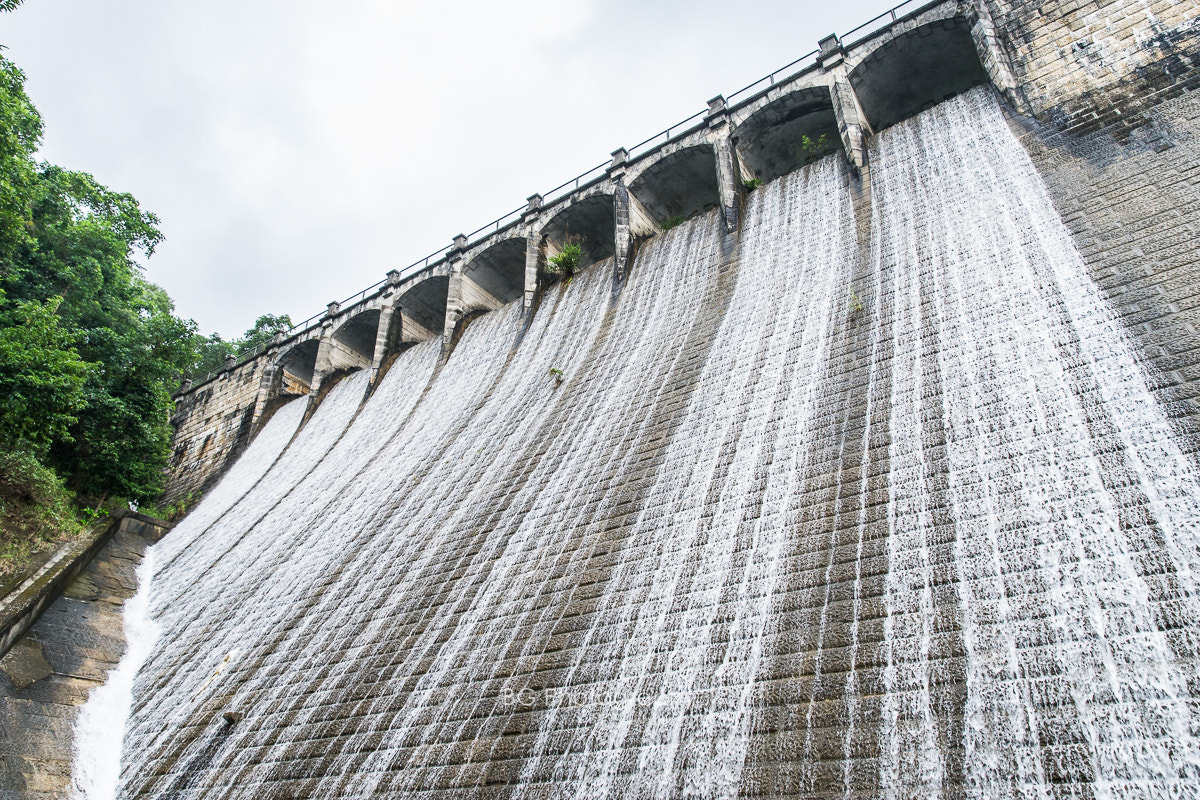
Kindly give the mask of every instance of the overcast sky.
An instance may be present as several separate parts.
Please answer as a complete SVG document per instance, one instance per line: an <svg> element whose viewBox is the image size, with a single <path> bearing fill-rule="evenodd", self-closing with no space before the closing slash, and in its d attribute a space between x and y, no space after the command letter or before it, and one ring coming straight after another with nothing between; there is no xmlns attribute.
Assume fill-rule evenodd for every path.
<svg viewBox="0 0 1200 800"><path fill-rule="evenodd" d="M894 0L821 1L543 0L419 3L402 0L206 0L27 0L16 12L0 15L0 42L28 77L28 91L45 119L44 159L90 173L112 189L130 192L161 218L166 240L147 265L148 276L170 292L181 315L197 320L202 331L237 336L261 313L290 313L296 322L444 246L456 233L471 231L606 159L613 149L632 145L703 108L710 97L732 92L810 51L827 33L843 33L893 6Z"/></svg>

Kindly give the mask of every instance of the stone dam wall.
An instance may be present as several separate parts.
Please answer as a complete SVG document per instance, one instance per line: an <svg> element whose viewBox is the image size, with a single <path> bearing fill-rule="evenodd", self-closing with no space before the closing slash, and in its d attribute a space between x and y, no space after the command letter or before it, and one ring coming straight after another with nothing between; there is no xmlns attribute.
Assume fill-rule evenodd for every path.
<svg viewBox="0 0 1200 800"><path fill-rule="evenodd" d="M175 495L208 489L202 504L158 546L149 602L162 629L135 683L118 796L258 798L825 797L1197 797L1200 657L1200 484L1196 355L1200 3L1006 2L907 4L881 24L823 43L811 60L750 91L712 100L703 118L645 147L617 151L605 167L386 281L179 396ZM583 237L592 262L569 283L538 280L569 232Z"/></svg>
<svg viewBox="0 0 1200 800"><path fill-rule="evenodd" d="M1181 2L977 2L907 3L890 17L842 40L832 36L793 72L739 94L732 105L717 97L702 120L632 153L619 148L610 163L547 196L531 196L528 206L404 272L394 271L380 284L277 339L272 347L178 393L168 501L210 488L281 401L316 390L325 376L361 367L377 376L396 352L417 342L442 336L448 352L461 321L520 297L531 313L540 269L562 245L568 230L584 238L594 261L612 256L618 283L636 244L656 234L663 220L721 206L735 217L745 179L770 180L813 159L797 142L824 134L861 175L861 193L870 199L869 164L864 163L864 144L875 131L974 84L989 82L999 90L1029 149L1109 299L1130 318L1148 356L1185 399L1195 396L1190 340L1196 325L1189 274L1195 267L1187 242L1197 222L1194 198L1194 95L1199 35L1196 0Z"/></svg>

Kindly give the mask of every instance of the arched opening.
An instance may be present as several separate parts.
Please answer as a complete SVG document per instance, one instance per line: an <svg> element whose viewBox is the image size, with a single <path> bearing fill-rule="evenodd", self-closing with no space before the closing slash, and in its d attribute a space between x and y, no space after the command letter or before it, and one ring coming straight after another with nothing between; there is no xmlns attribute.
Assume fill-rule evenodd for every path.
<svg viewBox="0 0 1200 800"><path fill-rule="evenodd" d="M319 347L319 342L314 338L299 343L284 353L278 363L281 376L281 395L301 395L309 393L314 375Z"/></svg>
<svg viewBox="0 0 1200 800"><path fill-rule="evenodd" d="M332 336L335 345L356 360L370 366L374 357L378 333L380 312L377 308L354 316L335 331Z"/></svg>
<svg viewBox="0 0 1200 800"><path fill-rule="evenodd" d="M930 23L899 35L879 47L852 71L849 77L868 122L876 133L971 88L988 82L988 76L981 63L966 18L957 17Z"/></svg>
<svg viewBox="0 0 1200 800"><path fill-rule="evenodd" d="M711 145L703 144L682 149L663 157L644 171L630 184L629 189L659 226L669 221L690 218L701 212L717 208L721 202L714 149Z"/></svg>
<svg viewBox="0 0 1200 800"><path fill-rule="evenodd" d="M582 247L585 255L581 263L581 267L609 258L614 254L615 220L612 195L603 194L591 196L572 204L552 218L542 229L548 256L553 256L567 243L576 243Z"/></svg>
<svg viewBox="0 0 1200 800"><path fill-rule="evenodd" d="M500 307L524 295L526 251L526 238L512 238L500 242L472 256L462 274L487 296L476 299L464 297L468 305L476 307Z"/></svg>
<svg viewBox="0 0 1200 800"><path fill-rule="evenodd" d="M842 149L837 120L827 87L811 87L790 93L756 111L736 128L732 137L745 168L758 180L768 182Z"/></svg>
<svg viewBox="0 0 1200 800"><path fill-rule="evenodd" d="M402 295L397 302L400 316L400 342L420 342L441 335L444 328L448 295L449 281L448 276L433 276L415 285Z"/></svg>

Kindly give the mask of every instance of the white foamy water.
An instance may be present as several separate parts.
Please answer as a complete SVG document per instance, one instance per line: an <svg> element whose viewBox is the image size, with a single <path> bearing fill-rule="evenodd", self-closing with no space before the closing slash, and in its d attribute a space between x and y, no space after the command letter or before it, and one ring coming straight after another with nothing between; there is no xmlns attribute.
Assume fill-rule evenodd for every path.
<svg viewBox="0 0 1200 800"><path fill-rule="evenodd" d="M246 494L277 459L293 436L303 416L303 403L292 402L282 407L226 475L187 518L173 529L169 539L147 549L137 570L138 592L125 603L122 616L126 646L118 665L109 675L105 683L90 693L76 723L71 797L77 800L110 800L116 796L123 753L122 746L133 695L134 679L160 637L162 628L151 612L150 587L161 558L160 551L178 547L191 541Z"/></svg>
<svg viewBox="0 0 1200 800"><path fill-rule="evenodd" d="M149 591L140 591L126 602L122 617L126 642L125 650L117 667L110 672L105 683L90 692L76 722L71 797L75 800L110 800L116 796L122 760L122 746L135 678L162 632L149 613ZM147 587L154 574L156 556L153 547L148 549L136 572L139 587Z"/></svg>
<svg viewBox="0 0 1200 800"><path fill-rule="evenodd" d="M256 441L239 488L221 486L174 538L150 593L151 621L163 629L136 678L119 797L414 797L729 798L752 792L905 798L1190 797L1198 784L1196 703L1200 489L1120 324L1090 279L1031 164L986 92L971 92L881 134L873 145L871 238L863 251L845 168L831 157L752 192L734 259L724 252L718 216L705 214L642 244L624 291L613 301L610 262L548 289L531 321L515 303L474 320L441 369L438 340L405 351L364 406L365 375L339 383L277 462L287 406Z"/></svg>
<svg viewBox="0 0 1200 800"><path fill-rule="evenodd" d="M947 735L956 723L932 702L939 684L956 672L967 690L962 703L962 779L970 797L1059 797L1058 782L1088 782L1094 797L1193 797L1200 778L1195 686L1197 652L1184 631L1198 620L1195 569L1200 542L1200 489L1192 462L1181 452L1115 315L1092 282L1028 157L1008 129L991 94L976 90L880 135L875 161L877 269L893 276L888 311L895 355L892 364L886 701L882 723L882 782L888 797L936 796L949 778ZM952 603L964 656L947 660L953 638L946 603Z"/></svg>

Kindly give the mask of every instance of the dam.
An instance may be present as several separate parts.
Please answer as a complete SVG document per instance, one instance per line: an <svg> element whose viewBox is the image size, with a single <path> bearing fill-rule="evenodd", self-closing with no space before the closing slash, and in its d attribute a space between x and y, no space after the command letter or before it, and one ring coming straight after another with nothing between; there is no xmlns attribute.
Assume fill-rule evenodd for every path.
<svg viewBox="0 0 1200 800"><path fill-rule="evenodd" d="M826 38L812 55L574 180L276 338L273 345L180 392L172 492L205 494L195 509L147 553L125 615L127 655L79 716L73 793L86 798L1200 798L1200 476L1195 402L1200 162L1197 144L1200 8L1195 3L963 2L908 3L852 35ZM575 241L588 255L570 280L547 277L547 260Z"/></svg>

